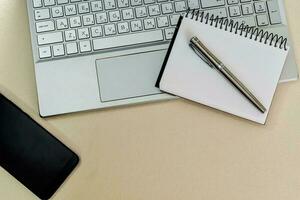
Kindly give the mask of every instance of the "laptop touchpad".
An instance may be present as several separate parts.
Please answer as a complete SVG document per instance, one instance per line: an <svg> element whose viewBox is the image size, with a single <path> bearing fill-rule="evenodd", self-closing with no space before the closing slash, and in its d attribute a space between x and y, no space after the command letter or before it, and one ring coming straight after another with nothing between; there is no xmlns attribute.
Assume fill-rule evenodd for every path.
<svg viewBox="0 0 300 200"><path fill-rule="evenodd" d="M96 64L98 76L98 80L100 92L101 101L111 101L144 96L149 95L158 94L162 92L159 89L155 87L155 83L159 74L166 53L166 49L161 51L157 51L114 57L96 60Z"/></svg>

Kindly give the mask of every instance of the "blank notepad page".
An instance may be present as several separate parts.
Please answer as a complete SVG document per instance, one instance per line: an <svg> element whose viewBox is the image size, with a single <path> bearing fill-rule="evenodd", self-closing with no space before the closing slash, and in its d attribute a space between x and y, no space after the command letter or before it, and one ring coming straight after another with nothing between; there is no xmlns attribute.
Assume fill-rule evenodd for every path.
<svg viewBox="0 0 300 200"><path fill-rule="evenodd" d="M183 18L171 51L162 75L159 86L161 90L177 95L238 116L264 124L266 119L286 57L288 51L256 41L222 29L218 28L187 18ZM193 50L189 47L189 41L194 36L198 37L208 49L218 57L232 73L236 75L267 109L267 112L263 114L226 79L217 70L210 67L195 54Z"/></svg>

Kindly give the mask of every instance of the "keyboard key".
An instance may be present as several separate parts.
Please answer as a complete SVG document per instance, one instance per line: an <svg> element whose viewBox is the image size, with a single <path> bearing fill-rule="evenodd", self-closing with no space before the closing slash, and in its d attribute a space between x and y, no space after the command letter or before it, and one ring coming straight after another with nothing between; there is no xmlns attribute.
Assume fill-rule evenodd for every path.
<svg viewBox="0 0 300 200"><path fill-rule="evenodd" d="M160 15L160 10L159 5L151 5L148 7L149 13L150 16Z"/></svg>
<svg viewBox="0 0 300 200"><path fill-rule="evenodd" d="M278 2L273 0L271 1L267 1L268 13L269 13L270 21L271 24L278 24L282 23L282 22L279 9Z"/></svg>
<svg viewBox="0 0 300 200"><path fill-rule="evenodd" d="M107 24L109 25L105 25L104 28L105 35L115 35L116 33L116 28L114 24Z"/></svg>
<svg viewBox="0 0 300 200"><path fill-rule="evenodd" d="M172 39L175 29L176 28L169 28L165 29L165 36L167 40L168 40Z"/></svg>
<svg viewBox="0 0 300 200"><path fill-rule="evenodd" d="M117 27L118 25L118 32L121 33L128 33L130 31L129 27L128 22L121 22L123 23L118 23Z"/></svg>
<svg viewBox="0 0 300 200"><path fill-rule="evenodd" d="M78 53L78 48L76 43L70 43L66 44L66 50L68 55L74 54Z"/></svg>
<svg viewBox="0 0 300 200"><path fill-rule="evenodd" d="M157 17L157 26L160 28L169 26L169 22L167 16L163 16L161 17Z"/></svg>
<svg viewBox="0 0 300 200"><path fill-rule="evenodd" d="M176 1L175 4L175 11L178 12L185 11L187 9L186 4L186 2L184 1Z"/></svg>
<svg viewBox="0 0 300 200"><path fill-rule="evenodd" d="M234 4L238 4L239 2L239 0L227 0L228 4L230 5Z"/></svg>
<svg viewBox="0 0 300 200"><path fill-rule="evenodd" d="M52 17L55 17L53 18L58 17L62 17L64 15L63 10L64 9L60 6L58 7L53 7L52 10Z"/></svg>
<svg viewBox="0 0 300 200"><path fill-rule="evenodd" d="M41 45L50 44L54 43L63 42L63 40L62 33L60 32L56 32L54 33L50 33L39 35L38 36L38 44Z"/></svg>
<svg viewBox="0 0 300 200"><path fill-rule="evenodd" d="M99 24L105 23L108 22L107 15L106 13L97 13L96 16L96 23Z"/></svg>
<svg viewBox="0 0 300 200"><path fill-rule="evenodd" d="M131 5L133 6L142 5L142 0L131 0Z"/></svg>
<svg viewBox="0 0 300 200"><path fill-rule="evenodd" d="M55 5L55 1L53 0L44 0L44 5L46 6L50 6Z"/></svg>
<svg viewBox="0 0 300 200"><path fill-rule="evenodd" d="M61 18L63 19L57 19L56 21L56 25L58 30L67 29L69 27L68 24L67 19L65 18Z"/></svg>
<svg viewBox="0 0 300 200"><path fill-rule="evenodd" d="M114 11L110 11L109 14L109 18L111 22L120 21L121 20L120 11L118 10Z"/></svg>
<svg viewBox="0 0 300 200"><path fill-rule="evenodd" d="M216 17L223 18L227 18L227 16L228 18L227 13L225 8L218 8L214 9L211 9L204 12L205 14L208 13L211 15L214 15Z"/></svg>
<svg viewBox="0 0 300 200"><path fill-rule="evenodd" d="M79 42L79 44L80 52L84 53L85 52L89 52L93 49L91 49L91 45L90 41L83 41Z"/></svg>
<svg viewBox="0 0 300 200"><path fill-rule="evenodd" d="M202 6L203 8L207 8L219 6L223 6L225 5L225 1L223 0L201 0Z"/></svg>
<svg viewBox="0 0 300 200"><path fill-rule="evenodd" d="M258 2L254 3L255 12L258 13L265 13L266 11L266 6L265 2Z"/></svg>
<svg viewBox="0 0 300 200"><path fill-rule="evenodd" d="M119 0L117 1L118 3L118 7L121 8L128 7L129 5L129 0Z"/></svg>
<svg viewBox="0 0 300 200"><path fill-rule="evenodd" d="M249 27L253 27L257 25L256 24L255 17L253 16L244 16L246 17L236 18L232 19L236 22L236 21L240 23L238 24L242 24L242 23L249 26Z"/></svg>
<svg viewBox="0 0 300 200"><path fill-rule="evenodd" d="M188 7L191 9L199 9L200 7L199 1L197 0L187 0Z"/></svg>
<svg viewBox="0 0 300 200"><path fill-rule="evenodd" d="M75 15L77 14L76 7L75 5L66 5L65 8L65 12L66 16Z"/></svg>
<svg viewBox="0 0 300 200"><path fill-rule="evenodd" d="M156 30L154 31L142 32L133 34L116 36L117 37L106 38L102 38L93 40L94 51L95 50L101 50L119 47L123 47L138 44L148 43L160 41L163 41L163 37L162 30Z"/></svg>
<svg viewBox="0 0 300 200"><path fill-rule="evenodd" d="M33 0L33 6L34 8L38 8L42 7L42 0Z"/></svg>
<svg viewBox="0 0 300 200"><path fill-rule="evenodd" d="M78 38L81 39L88 39L90 37L89 30L88 28L81 28L83 29L78 29Z"/></svg>
<svg viewBox="0 0 300 200"><path fill-rule="evenodd" d="M90 8L88 3L82 3L78 4L78 13L80 14L89 13L90 12Z"/></svg>
<svg viewBox="0 0 300 200"><path fill-rule="evenodd" d="M122 10L122 15L124 20L133 19L134 17L133 13L133 9L131 7L130 9L126 9Z"/></svg>
<svg viewBox="0 0 300 200"><path fill-rule="evenodd" d="M269 24L267 15L257 15L256 18L257 18L257 22L258 26L265 26Z"/></svg>
<svg viewBox="0 0 300 200"><path fill-rule="evenodd" d="M68 30L64 32L66 42L67 41L73 41L77 39L76 31L74 30Z"/></svg>
<svg viewBox="0 0 300 200"><path fill-rule="evenodd" d="M254 13L253 8L251 4L243 4L242 7L242 11L243 15L249 15Z"/></svg>
<svg viewBox="0 0 300 200"><path fill-rule="evenodd" d="M39 50L39 56L41 59L46 58L50 58L52 56L51 51L51 50L50 46L45 46L47 47L40 47Z"/></svg>
<svg viewBox="0 0 300 200"><path fill-rule="evenodd" d="M161 5L162 11L163 14L167 14L175 12L174 11L172 3L165 3Z"/></svg>
<svg viewBox="0 0 300 200"><path fill-rule="evenodd" d="M143 30L142 24L141 20L136 20L129 22L131 23L131 27L132 31L139 31Z"/></svg>
<svg viewBox="0 0 300 200"><path fill-rule="evenodd" d="M115 9L116 7L116 5L115 0L104 0L104 3L105 9Z"/></svg>
<svg viewBox="0 0 300 200"><path fill-rule="evenodd" d="M239 6L232 6L230 7L229 8L229 13L231 17L241 16L239 15L241 15L241 11Z"/></svg>
<svg viewBox="0 0 300 200"><path fill-rule="evenodd" d="M172 26L173 26L177 25L180 15L178 14L174 15L171 15L170 18L170 22Z"/></svg>
<svg viewBox="0 0 300 200"><path fill-rule="evenodd" d="M100 1L92 1L91 4L91 8L92 12L101 11L103 9L102 6L102 2Z"/></svg>
<svg viewBox="0 0 300 200"><path fill-rule="evenodd" d="M68 20L70 20L70 26L71 28L80 27L82 25L81 20L82 19L78 16L74 17L72 17Z"/></svg>
<svg viewBox="0 0 300 200"><path fill-rule="evenodd" d="M92 37L99 37L103 35L102 31L102 27L100 26L95 26L97 27L92 27L91 29L91 33Z"/></svg>
<svg viewBox="0 0 300 200"><path fill-rule="evenodd" d="M139 7L135 8L136 13L136 17L139 18L146 17L147 15L146 7Z"/></svg>
<svg viewBox="0 0 300 200"><path fill-rule="evenodd" d="M85 26L94 25L95 21L94 23L94 15L86 15L82 16L83 25Z"/></svg>
<svg viewBox="0 0 300 200"><path fill-rule="evenodd" d="M36 29L37 33L39 33L49 31L55 30L54 23L53 21L43 21L45 22L40 22L36 23Z"/></svg>
<svg viewBox="0 0 300 200"><path fill-rule="evenodd" d="M60 44L62 45L54 45L52 48L54 57L61 56L65 55L64 45Z"/></svg>
<svg viewBox="0 0 300 200"><path fill-rule="evenodd" d="M149 19L144 19L144 26L146 30L150 29L154 29L156 26L155 27L155 22L154 18L147 18Z"/></svg>
<svg viewBox="0 0 300 200"><path fill-rule="evenodd" d="M49 9L38 9L40 10L35 10L34 12L35 18L36 20L49 19L50 17L50 13Z"/></svg>

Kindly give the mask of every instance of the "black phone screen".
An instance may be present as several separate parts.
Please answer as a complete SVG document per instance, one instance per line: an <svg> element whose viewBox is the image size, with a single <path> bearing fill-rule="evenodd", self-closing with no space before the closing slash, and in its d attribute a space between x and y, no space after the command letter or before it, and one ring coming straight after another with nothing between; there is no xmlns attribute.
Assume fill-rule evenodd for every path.
<svg viewBox="0 0 300 200"><path fill-rule="evenodd" d="M2 95L0 93L0 165L7 171L41 199L49 199L72 171L79 161L78 156L71 150L53 136L45 129L33 120L25 113Z"/></svg>

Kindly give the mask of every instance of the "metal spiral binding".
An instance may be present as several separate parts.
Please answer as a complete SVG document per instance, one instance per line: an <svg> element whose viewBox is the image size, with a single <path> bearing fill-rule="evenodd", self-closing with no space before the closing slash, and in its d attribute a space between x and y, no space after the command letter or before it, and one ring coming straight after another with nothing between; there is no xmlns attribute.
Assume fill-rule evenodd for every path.
<svg viewBox="0 0 300 200"><path fill-rule="evenodd" d="M251 27L242 23L232 21L234 20L230 20L227 18L221 18L213 14L207 13L205 14L204 12L197 9L192 9L192 10L188 8L184 17L194 19L197 21L199 21L202 23L208 24L217 28L223 29L226 31L232 32L235 34L239 34L240 36L249 37L250 39L254 39L256 41L263 42L264 44L268 44L271 46L278 47L281 49L287 50L287 38L278 35L256 27Z"/></svg>

